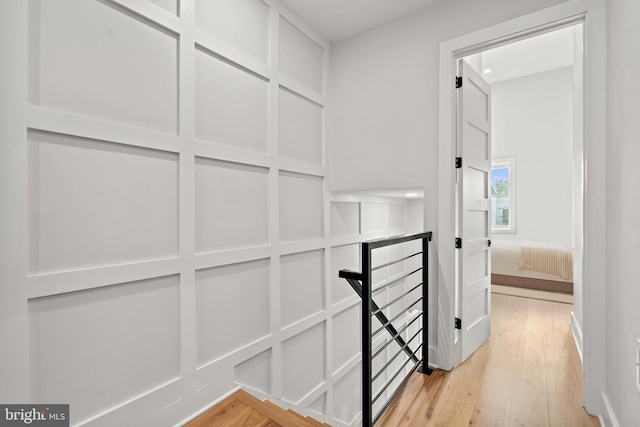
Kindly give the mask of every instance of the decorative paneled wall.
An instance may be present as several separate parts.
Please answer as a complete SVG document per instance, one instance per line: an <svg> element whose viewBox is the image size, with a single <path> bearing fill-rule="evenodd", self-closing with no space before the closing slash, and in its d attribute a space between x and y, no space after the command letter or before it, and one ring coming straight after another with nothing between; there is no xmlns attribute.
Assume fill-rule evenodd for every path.
<svg viewBox="0 0 640 427"><path fill-rule="evenodd" d="M406 230L407 204L398 200L333 198L327 190L325 123L328 44L274 0L28 0L0 4L0 47L3 53L0 141L0 189L9 202L2 205L0 336L2 340L0 401L71 404L71 425L106 426L177 426L239 387L336 426L358 425L360 409L359 301L346 282L336 276L340 268L360 269L359 241Z"/></svg>

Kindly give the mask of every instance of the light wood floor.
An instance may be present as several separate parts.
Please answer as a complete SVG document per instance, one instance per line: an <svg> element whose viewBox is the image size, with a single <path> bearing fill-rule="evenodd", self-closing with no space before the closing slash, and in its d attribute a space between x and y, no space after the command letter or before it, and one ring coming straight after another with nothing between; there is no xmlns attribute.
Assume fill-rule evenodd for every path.
<svg viewBox="0 0 640 427"><path fill-rule="evenodd" d="M244 391L240 390L184 425L184 427L331 427L327 424L321 423L312 418L303 416L291 410L286 410L268 401L261 401Z"/></svg>
<svg viewBox="0 0 640 427"><path fill-rule="evenodd" d="M492 294L492 337L464 363L450 372L437 370L429 377L416 372L400 395L376 426L486 426L490 427L539 426L559 427L600 426L597 418L587 415L581 403L581 363L569 327L572 305L554 302L496 294Z"/></svg>

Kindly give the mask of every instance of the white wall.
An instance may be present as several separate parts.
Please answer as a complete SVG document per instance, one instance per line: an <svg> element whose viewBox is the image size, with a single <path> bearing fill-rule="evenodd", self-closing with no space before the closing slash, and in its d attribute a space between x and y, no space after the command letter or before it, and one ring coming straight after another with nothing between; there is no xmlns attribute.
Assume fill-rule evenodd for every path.
<svg viewBox="0 0 640 427"><path fill-rule="evenodd" d="M330 82L329 87L332 106L330 113L330 186L332 190L384 188L426 187L426 200L435 201L437 190L438 84L438 54L440 42L496 23L562 2L561 0L541 0L522 2L503 0L492 0L480 2L469 0L455 0L441 2L425 9L332 45ZM428 218L436 218L428 213Z"/></svg>
<svg viewBox="0 0 640 427"><path fill-rule="evenodd" d="M637 263L640 258L640 198L637 193L640 186L640 168L636 165L640 155L638 110L640 112L640 84L636 78L640 69L640 28L637 24L637 18L640 14L640 3L634 0L609 0L608 19L608 98L607 109L607 190L606 194L607 208L607 271L606 318L607 379L606 394L620 426L631 426L640 424L640 391L636 387L636 360L637 348L636 339L640 338L640 287L638 283Z"/></svg>
<svg viewBox="0 0 640 427"><path fill-rule="evenodd" d="M493 159L510 157L515 159L515 215L516 233L496 233L491 236L497 240L529 240L553 242L573 247L573 67L555 70L492 84L492 155Z"/></svg>
<svg viewBox="0 0 640 427"><path fill-rule="evenodd" d="M71 425L174 425L239 386L335 425L348 425L358 414L357 340L346 341L341 332L356 328L354 300L346 303L332 292L332 246L329 200L325 179L324 126L329 45L274 0L61 1L2 2L0 8L1 50L5 63L0 81L0 138L2 221L0 288L0 402L71 403Z"/></svg>
<svg viewBox="0 0 640 427"><path fill-rule="evenodd" d="M434 231L436 242L439 219L439 135L438 130L440 85L439 64L440 43L456 37L563 2L558 0L540 0L524 2L493 0L480 2L468 0L453 0L438 3L428 8L332 45L330 82L329 87L332 108L329 112L329 185L332 190L417 187L424 187L424 217L426 230ZM438 278L439 296L444 304L451 304L451 297L446 292L448 277ZM435 243L434 263L442 269L451 260L438 258L441 244ZM448 325L440 321L439 330L445 337ZM441 358L454 359L443 353ZM443 366L448 366L452 362L443 361ZM453 254L453 239L450 247Z"/></svg>

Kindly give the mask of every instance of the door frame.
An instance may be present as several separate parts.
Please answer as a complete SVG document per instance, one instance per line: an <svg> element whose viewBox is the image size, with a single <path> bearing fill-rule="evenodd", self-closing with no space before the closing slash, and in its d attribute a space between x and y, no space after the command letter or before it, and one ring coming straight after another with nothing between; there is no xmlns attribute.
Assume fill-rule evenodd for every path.
<svg viewBox="0 0 640 427"><path fill-rule="evenodd" d="M562 27L580 23L584 23L584 135L583 234L584 242L583 267L583 296L582 300L583 316L583 404L590 414L600 414L603 403L603 393L605 389L605 294L605 229L606 209L603 196L605 192L606 104L606 0L573 0L440 43L439 80L439 166L438 219L436 242L438 255L437 278L437 364L442 369L449 370L454 367L455 332L454 328L455 310L455 171L454 162L456 147L455 63L458 58Z"/></svg>

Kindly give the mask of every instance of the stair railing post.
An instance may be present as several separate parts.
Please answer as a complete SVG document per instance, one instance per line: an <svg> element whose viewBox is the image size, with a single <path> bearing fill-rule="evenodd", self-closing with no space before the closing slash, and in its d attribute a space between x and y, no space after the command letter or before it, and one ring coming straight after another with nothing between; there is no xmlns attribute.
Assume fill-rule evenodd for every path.
<svg viewBox="0 0 640 427"><path fill-rule="evenodd" d="M424 237L422 239L422 350L422 365L418 370L420 373L431 374L432 371L429 367L428 361L429 345L428 323L429 315L429 297L428 299L429 288L428 283L429 283L428 254L429 241L431 240L431 235Z"/></svg>
<svg viewBox="0 0 640 427"><path fill-rule="evenodd" d="M363 394L362 405L363 427L371 427L373 414L372 402L372 385L371 381L372 375L372 362L371 358L372 354L371 334L372 330L371 319L372 304L371 283L372 274L371 269L371 249L368 243L362 243L362 339L362 386Z"/></svg>

